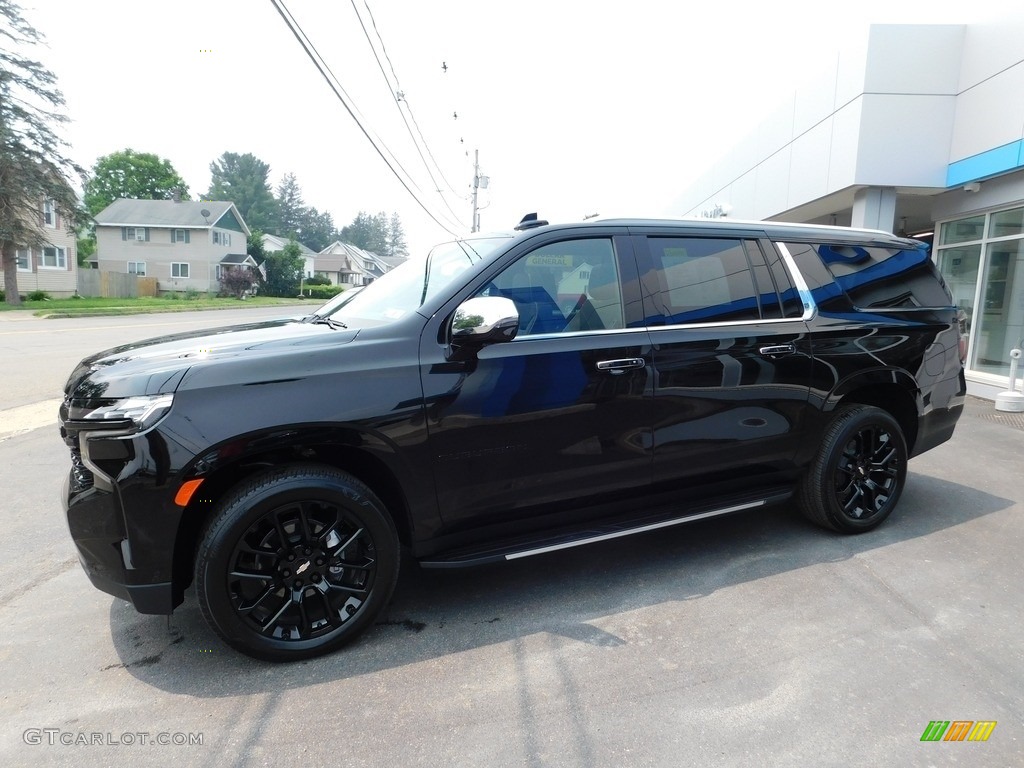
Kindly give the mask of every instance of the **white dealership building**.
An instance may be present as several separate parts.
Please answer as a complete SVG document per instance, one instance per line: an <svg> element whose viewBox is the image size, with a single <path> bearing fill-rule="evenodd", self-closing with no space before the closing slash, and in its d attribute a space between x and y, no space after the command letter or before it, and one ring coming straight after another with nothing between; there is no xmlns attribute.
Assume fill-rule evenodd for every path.
<svg viewBox="0 0 1024 768"><path fill-rule="evenodd" d="M970 393L990 398L1007 386L1011 348L1024 346L1024 8L991 22L959 25L875 25L857 45L819 61L818 78L793 92L756 131L721 159L677 200L676 211L685 216L721 216L868 227L915 236L933 243L933 257L969 321L968 386Z"/></svg>

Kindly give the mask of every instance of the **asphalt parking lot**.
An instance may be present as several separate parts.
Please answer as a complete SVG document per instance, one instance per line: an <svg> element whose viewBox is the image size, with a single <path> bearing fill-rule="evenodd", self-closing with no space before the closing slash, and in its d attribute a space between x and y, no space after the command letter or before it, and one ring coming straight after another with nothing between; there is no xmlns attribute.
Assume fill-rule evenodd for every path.
<svg viewBox="0 0 1024 768"><path fill-rule="evenodd" d="M982 401L972 401L952 441L911 462L907 488L895 516L873 533L849 538L818 530L784 507L712 520L492 567L425 572L406 562L393 602L376 627L350 647L325 658L285 666L256 662L225 648L205 626L191 593L172 618L145 616L90 586L77 561L60 508L58 493L69 463L53 422L6 433L0 440L5 535L0 543L0 765L174 765L183 766L341 765L660 766L690 765L909 766L1024 765L1024 599L1024 419L1001 417ZM0 391L25 393L15 406L0 406L0 435L6 414L60 394L48 381L89 351L151 333L104 323L53 333L76 321L4 322L0 331L5 360L39 360L38 365L3 366ZM996 721L987 742L921 742L923 731L934 721Z"/></svg>

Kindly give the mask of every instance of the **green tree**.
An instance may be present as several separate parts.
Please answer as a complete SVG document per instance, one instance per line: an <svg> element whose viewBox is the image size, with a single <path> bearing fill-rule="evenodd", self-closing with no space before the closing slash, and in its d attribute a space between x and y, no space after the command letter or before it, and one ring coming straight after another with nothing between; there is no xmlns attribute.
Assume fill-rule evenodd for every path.
<svg viewBox="0 0 1024 768"><path fill-rule="evenodd" d="M210 164L211 185L206 197L211 200L232 201L251 230L275 231L278 225L277 204L268 180L270 166L251 153L239 154L225 151L221 157Z"/></svg>
<svg viewBox="0 0 1024 768"><path fill-rule="evenodd" d="M341 230L341 237L343 241L365 250L380 254L388 254L388 232L389 228L388 219L384 211L373 216L361 210L350 224Z"/></svg>
<svg viewBox="0 0 1024 768"><path fill-rule="evenodd" d="M395 257L408 257L408 249L406 244L404 230L399 216L397 212L393 212L389 221L387 235L387 249L383 254Z"/></svg>
<svg viewBox="0 0 1024 768"><path fill-rule="evenodd" d="M308 247L317 252L321 251L339 237L334 224L332 215L328 212L321 213L314 207L309 207L304 209L300 218L300 225L301 233L298 239Z"/></svg>
<svg viewBox="0 0 1024 768"><path fill-rule="evenodd" d="M293 297L298 294L300 287L300 282L304 261L297 243L290 241L283 250L272 252L267 255L263 265L266 271L265 290L266 295L282 297Z"/></svg>
<svg viewBox="0 0 1024 768"><path fill-rule="evenodd" d="M22 53L43 41L43 37L23 18L20 6L10 0L0 0L0 164L0 248L7 304L20 305L17 281L16 250L21 247L41 247L45 242L43 223L43 203L52 200L67 229L75 229L83 223L84 217L73 190L66 180L71 177L84 178L84 170L67 158L68 143L55 132L55 127L67 122L63 96L56 86L56 78L44 65Z"/></svg>
<svg viewBox="0 0 1024 768"><path fill-rule="evenodd" d="M94 234L78 238L76 242L77 259L80 266L86 266L90 259L96 252L96 242Z"/></svg>
<svg viewBox="0 0 1024 768"><path fill-rule="evenodd" d="M247 254L253 258L257 264L262 263L266 257L263 244L263 240L264 232L258 229L251 229L249 237L247 239Z"/></svg>
<svg viewBox="0 0 1024 768"><path fill-rule="evenodd" d="M294 173L285 174L277 189L278 222L279 226L277 234L282 237L294 238L301 229L305 207L300 187Z"/></svg>
<svg viewBox="0 0 1024 768"><path fill-rule="evenodd" d="M176 190L182 199L188 199L189 193L188 187L168 159L163 159L152 153L136 152L129 148L99 158L93 167L93 174L85 184L83 201L93 217L118 198L137 199L171 199Z"/></svg>

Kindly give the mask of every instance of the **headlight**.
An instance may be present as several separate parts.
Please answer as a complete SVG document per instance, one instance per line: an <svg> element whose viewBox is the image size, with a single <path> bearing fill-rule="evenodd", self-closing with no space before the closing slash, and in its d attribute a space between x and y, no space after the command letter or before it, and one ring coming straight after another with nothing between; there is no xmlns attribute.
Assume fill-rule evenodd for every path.
<svg viewBox="0 0 1024 768"><path fill-rule="evenodd" d="M75 418L92 421L120 421L131 420L139 431L147 429L161 419L170 410L173 400L173 394L160 394L160 395L128 397L87 410Z"/></svg>

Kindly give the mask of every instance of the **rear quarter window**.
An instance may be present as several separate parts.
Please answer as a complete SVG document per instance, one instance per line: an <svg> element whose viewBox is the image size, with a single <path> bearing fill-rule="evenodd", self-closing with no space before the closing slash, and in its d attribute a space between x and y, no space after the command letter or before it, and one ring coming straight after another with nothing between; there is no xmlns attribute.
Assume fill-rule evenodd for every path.
<svg viewBox="0 0 1024 768"><path fill-rule="evenodd" d="M950 296L924 245L919 248L902 248L895 246L820 243L786 243L787 247L810 282L818 284L811 289L819 306L839 299L839 291L857 308L874 310L949 307L952 303ZM817 255L817 265L808 260L809 250Z"/></svg>

